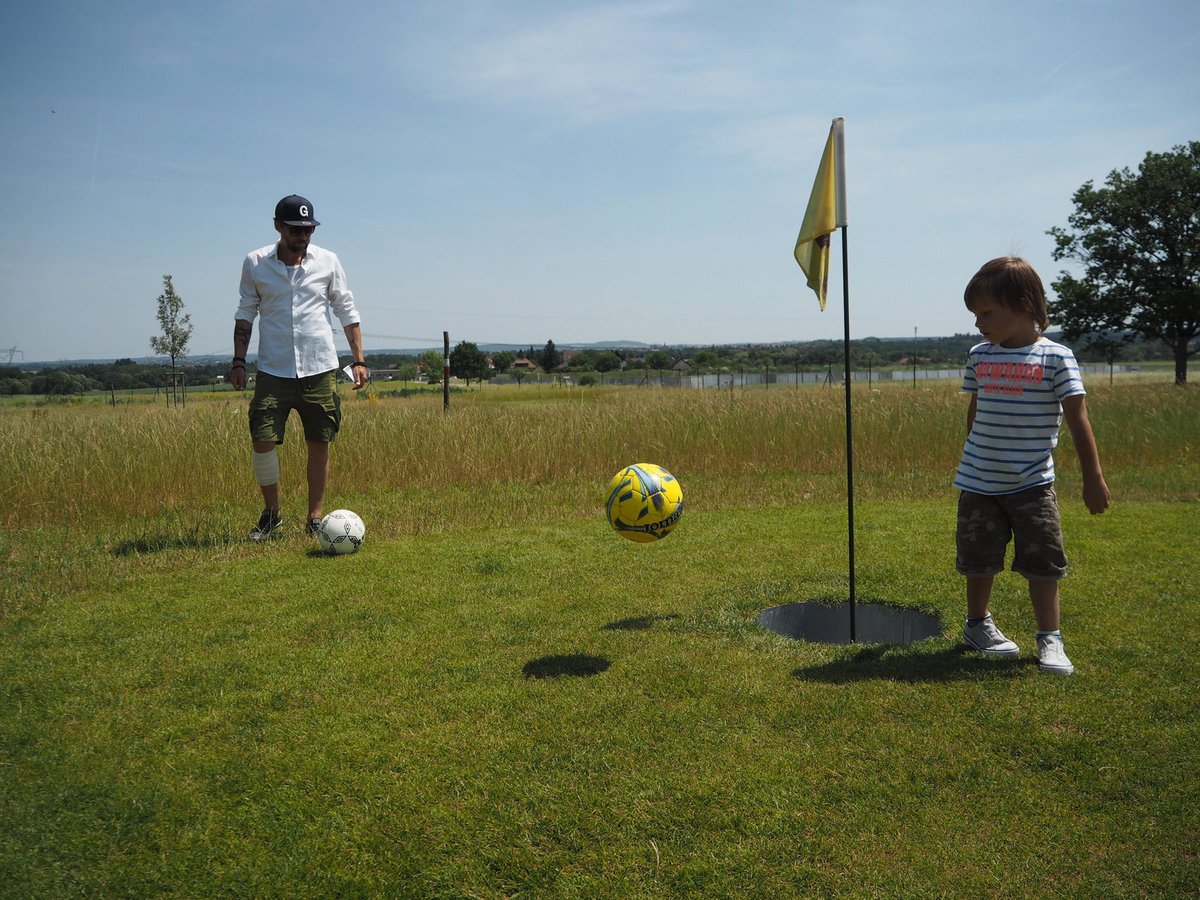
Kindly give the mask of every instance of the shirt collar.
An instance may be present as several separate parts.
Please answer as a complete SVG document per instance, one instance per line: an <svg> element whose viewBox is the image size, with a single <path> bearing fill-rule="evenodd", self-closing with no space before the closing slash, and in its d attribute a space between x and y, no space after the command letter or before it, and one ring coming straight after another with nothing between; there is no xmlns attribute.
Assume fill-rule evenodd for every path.
<svg viewBox="0 0 1200 900"><path fill-rule="evenodd" d="M279 257L278 252L279 241L277 240L272 246L269 256L275 259L278 263L286 268L287 264ZM310 243L306 252L297 265L303 266L308 261L312 259L313 245Z"/></svg>

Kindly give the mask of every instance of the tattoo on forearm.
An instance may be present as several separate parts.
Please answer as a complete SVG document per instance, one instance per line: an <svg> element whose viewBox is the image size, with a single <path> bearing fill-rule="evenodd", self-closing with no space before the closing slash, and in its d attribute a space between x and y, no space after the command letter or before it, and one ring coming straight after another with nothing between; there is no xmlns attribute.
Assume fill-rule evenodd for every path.
<svg viewBox="0 0 1200 900"><path fill-rule="evenodd" d="M252 324L239 322L235 326L235 339L240 339L249 340L252 333Z"/></svg>

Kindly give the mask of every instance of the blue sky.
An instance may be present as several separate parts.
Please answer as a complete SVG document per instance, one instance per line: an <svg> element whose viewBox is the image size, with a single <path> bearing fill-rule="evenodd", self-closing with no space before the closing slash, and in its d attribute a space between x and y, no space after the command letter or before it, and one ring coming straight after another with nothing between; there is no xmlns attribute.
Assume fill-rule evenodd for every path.
<svg viewBox="0 0 1200 900"><path fill-rule="evenodd" d="M366 348L439 346L443 329L458 340L531 344L632 340L663 344L791 341L841 337L841 250L835 241L830 308L823 314L790 255L832 117L845 116L852 337L946 335L973 330L961 300L963 285L985 260L1013 252L1031 259L1048 285L1063 266L1053 261L1047 228L1066 224L1078 186L1200 136L1200 3L1190 0L719 2L715 0L344 2L242 0L187 4L45 0L7 10L0 70L0 351L18 347L26 361L148 355L163 274L171 274L193 322L192 354L230 354L241 260L248 251L273 242L273 204L293 191L309 197L322 224L314 240L339 253L360 307Z"/></svg>

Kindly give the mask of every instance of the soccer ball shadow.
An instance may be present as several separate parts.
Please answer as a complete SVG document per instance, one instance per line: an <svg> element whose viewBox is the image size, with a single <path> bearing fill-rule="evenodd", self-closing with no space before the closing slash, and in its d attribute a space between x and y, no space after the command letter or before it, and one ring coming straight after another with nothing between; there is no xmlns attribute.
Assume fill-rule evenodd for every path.
<svg viewBox="0 0 1200 900"><path fill-rule="evenodd" d="M611 622L602 626L602 630L629 631L649 631L656 623L668 622L680 619L679 614L672 613L670 614L634 616Z"/></svg>
<svg viewBox="0 0 1200 900"><path fill-rule="evenodd" d="M609 660L603 657L582 654L547 655L527 662L523 668L523 675L529 679L540 679L566 677L588 677L600 674L608 669L611 664Z"/></svg>

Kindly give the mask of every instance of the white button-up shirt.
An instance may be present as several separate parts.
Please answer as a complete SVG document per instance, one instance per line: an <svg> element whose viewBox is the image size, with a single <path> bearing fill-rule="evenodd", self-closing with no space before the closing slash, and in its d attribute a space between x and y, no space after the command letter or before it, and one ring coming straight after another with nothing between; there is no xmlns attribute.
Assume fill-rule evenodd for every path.
<svg viewBox="0 0 1200 900"><path fill-rule="evenodd" d="M280 377L291 378L306 377L338 368L332 319L335 315L343 327L358 323L360 319L342 267L335 253L311 244L299 266L288 267L277 257L277 244L250 252L243 263L237 319L253 323L256 316L263 318L259 331L258 370Z"/></svg>

